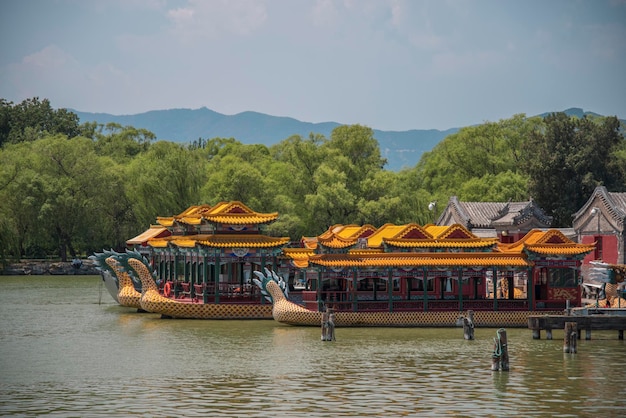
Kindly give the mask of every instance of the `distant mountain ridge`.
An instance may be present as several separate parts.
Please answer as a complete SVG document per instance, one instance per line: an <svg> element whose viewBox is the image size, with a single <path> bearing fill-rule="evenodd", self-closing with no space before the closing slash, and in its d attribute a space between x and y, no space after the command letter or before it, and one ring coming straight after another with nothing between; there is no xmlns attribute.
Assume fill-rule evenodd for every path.
<svg viewBox="0 0 626 418"><path fill-rule="evenodd" d="M146 129L154 133L159 140L188 143L200 138L209 139L217 137L233 138L245 144L261 144L271 146L293 135L299 135L306 138L310 133L321 134L328 138L334 128L343 124L335 122L311 123L288 117L278 117L251 111L244 112L233 115L225 115L203 107L198 109L179 109L157 110L131 115L115 115L104 113L93 113L70 110L78 115L81 123L94 121L100 124L106 124L112 122L122 125ZM443 131L434 129L426 130L390 131L374 130L374 137L378 140L382 156L388 160L386 169L394 171L415 166L424 152L428 152L448 135L457 132L460 128L452 128ZM586 114L601 116L591 112L585 112L579 108L571 108L563 112L580 117ZM545 116L552 112L540 115Z"/></svg>

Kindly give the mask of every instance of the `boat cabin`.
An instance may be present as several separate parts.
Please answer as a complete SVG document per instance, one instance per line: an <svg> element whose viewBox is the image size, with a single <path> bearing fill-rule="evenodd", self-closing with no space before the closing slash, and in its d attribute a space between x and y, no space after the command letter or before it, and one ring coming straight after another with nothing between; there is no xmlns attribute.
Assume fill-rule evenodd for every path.
<svg viewBox="0 0 626 418"><path fill-rule="evenodd" d="M565 308L568 300L572 306L580 305L580 292L578 284L578 269L585 254L593 251L593 246L575 243L557 230L532 230L516 243L503 244L496 238L482 238L475 235L462 225L439 226L431 224L423 226L415 224L399 225L387 224L377 229L371 226L335 225L316 238L304 238L300 249L284 248L285 256L292 259L294 267L306 272L307 284L302 293L303 302L307 308L322 311L330 306L339 311L466 310L552 310Z"/></svg>

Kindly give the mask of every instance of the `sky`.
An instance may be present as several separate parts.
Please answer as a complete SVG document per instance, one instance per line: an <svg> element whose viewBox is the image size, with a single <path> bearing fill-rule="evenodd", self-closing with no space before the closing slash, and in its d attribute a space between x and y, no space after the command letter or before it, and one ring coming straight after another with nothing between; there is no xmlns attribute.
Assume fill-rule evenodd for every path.
<svg viewBox="0 0 626 418"><path fill-rule="evenodd" d="M575 107L605 115L626 118L626 0L151 0L0 0L0 97L16 104L28 98L50 99L52 107L121 115L176 108L197 109L203 107L228 115L251 111L316 123L332 121L344 124L359 124L382 130L447 129L509 118L521 112L529 116Z"/></svg>

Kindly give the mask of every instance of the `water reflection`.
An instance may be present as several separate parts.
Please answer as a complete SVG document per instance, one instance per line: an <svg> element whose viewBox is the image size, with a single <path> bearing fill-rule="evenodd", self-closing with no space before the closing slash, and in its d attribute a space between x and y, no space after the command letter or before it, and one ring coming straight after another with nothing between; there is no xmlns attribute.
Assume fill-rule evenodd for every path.
<svg viewBox="0 0 626 418"><path fill-rule="evenodd" d="M626 405L626 379L623 372L624 343L611 333L594 333L592 341L580 340L577 354L563 354L561 335L555 331L554 340L533 340L529 330L508 329L511 372L490 371L495 329L476 329L475 341L464 341L462 329L337 329L337 342L322 342L320 329L283 326L272 321L232 321L164 320L155 314L141 313L109 303L98 304L99 278L42 278L0 278L0 414L32 416L50 414L65 416L246 416L250 417L287 416L597 416L617 416ZM29 298L22 297L27 287Z"/></svg>

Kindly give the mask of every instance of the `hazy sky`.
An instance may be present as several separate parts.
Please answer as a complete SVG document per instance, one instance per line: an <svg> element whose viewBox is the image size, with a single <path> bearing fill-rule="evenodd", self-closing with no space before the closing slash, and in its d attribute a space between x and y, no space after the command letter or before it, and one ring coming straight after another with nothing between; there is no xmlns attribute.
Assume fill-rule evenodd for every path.
<svg viewBox="0 0 626 418"><path fill-rule="evenodd" d="M333 121L346 124L358 123L382 130L443 129L508 118L517 113L530 115L576 107L626 119L626 0L454 0L337 0L0 0L0 97L17 103L29 97L49 98L54 108L66 107L82 111L131 114L160 109L205 107L229 115L248 110L310 122Z"/></svg>

